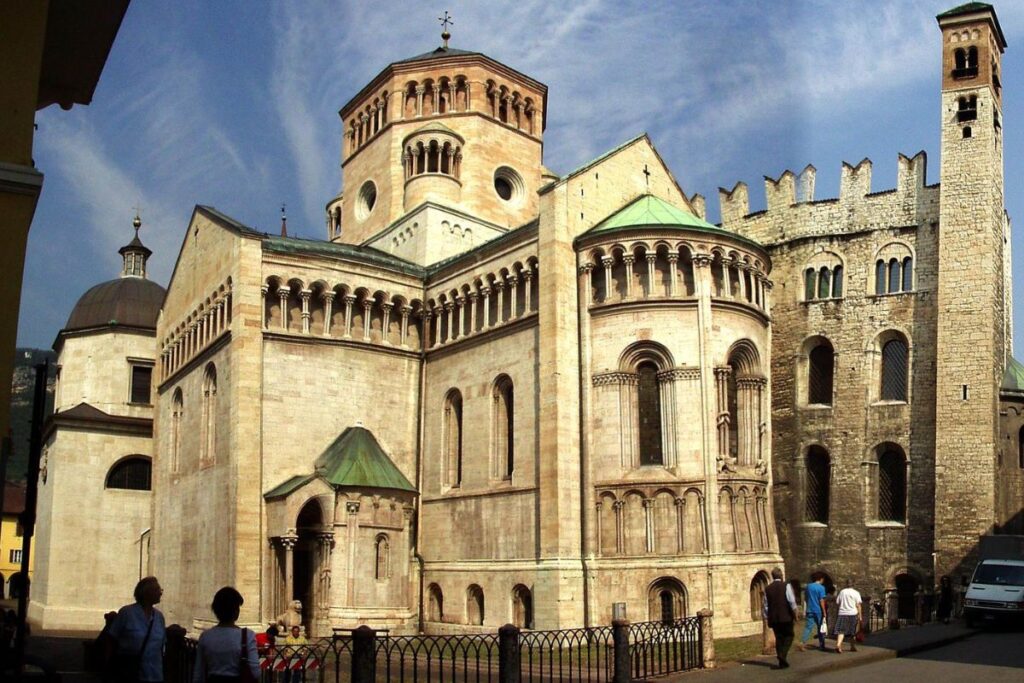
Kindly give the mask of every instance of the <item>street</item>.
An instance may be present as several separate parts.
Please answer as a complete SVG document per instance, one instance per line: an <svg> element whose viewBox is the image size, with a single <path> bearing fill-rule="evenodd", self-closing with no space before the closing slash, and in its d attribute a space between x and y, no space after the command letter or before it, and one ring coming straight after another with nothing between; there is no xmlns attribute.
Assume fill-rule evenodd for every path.
<svg viewBox="0 0 1024 683"><path fill-rule="evenodd" d="M983 683L1018 682L1024 679L1024 631L1019 630L984 631L967 639L911 656L896 658L808 678L816 683L836 683L853 679L865 681L899 681L903 683L926 681L933 683L960 682Z"/></svg>

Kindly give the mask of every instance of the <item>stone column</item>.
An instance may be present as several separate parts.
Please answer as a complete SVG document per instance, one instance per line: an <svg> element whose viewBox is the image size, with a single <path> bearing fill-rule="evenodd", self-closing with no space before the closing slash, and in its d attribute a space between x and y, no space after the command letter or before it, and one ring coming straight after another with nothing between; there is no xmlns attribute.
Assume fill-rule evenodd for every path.
<svg viewBox="0 0 1024 683"><path fill-rule="evenodd" d="M479 295L476 291L472 291L468 294L470 310L470 329L469 334L473 334L476 332L477 324L477 308Z"/></svg>
<svg viewBox="0 0 1024 683"><path fill-rule="evenodd" d="M605 271L605 294L604 301L609 301L612 297L612 292L614 287L614 283L612 277L612 268L614 261L614 257L610 256L605 256L601 258Z"/></svg>
<svg viewBox="0 0 1024 683"><path fill-rule="evenodd" d="M431 320L433 316L430 311L424 309L421 316L423 321L422 325L421 350L425 351L433 346L430 342L431 332Z"/></svg>
<svg viewBox="0 0 1024 683"><path fill-rule="evenodd" d="M420 85L415 87L416 99L416 117L422 117L423 113L423 102L425 90L425 86Z"/></svg>
<svg viewBox="0 0 1024 683"><path fill-rule="evenodd" d="M331 604L330 590L332 575L332 551L334 543L334 534L330 532L320 532L317 537L320 557L320 565L317 578L317 587L319 618L320 623L318 630L320 635L329 635L330 629L329 613Z"/></svg>
<svg viewBox="0 0 1024 683"><path fill-rule="evenodd" d="M734 298L731 283L731 266L736 264L734 262L726 264L723 259L722 265L724 288L725 289L724 296L728 298Z"/></svg>
<svg viewBox="0 0 1024 683"><path fill-rule="evenodd" d="M683 555L685 551L685 524L686 520L685 515L685 497L675 497L674 504L676 511L676 516L677 532L676 536L677 548L677 554Z"/></svg>
<svg viewBox="0 0 1024 683"><path fill-rule="evenodd" d="M717 391L713 369L713 356L709 337L713 324L713 315L711 307L711 298L713 294L711 267L712 258L710 254L695 254L693 260L695 289L698 300L698 333L701 375L701 422L702 426L705 480L706 491L717 491L717 464L713 425L717 422L718 411L715 399ZM716 553L720 547L718 536L717 505L710 509L707 504L703 505L705 516L705 541L708 545L709 552ZM712 587L709 583L709 604L713 607Z"/></svg>
<svg viewBox="0 0 1024 683"><path fill-rule="evenodd" d="M262 329L267 329L269 326L269 321L267 300L269 291L269 285L265 284L261 286L261 299L262 311L261 315L262 325Z"/></svg>
<svg viewBox="0 0 1024 683"><path fill-rule="evenodd" d="M647 254L646 259L648 270L648 285L646 295L648 297L654 296L655 276L655 267L657 255L655 254Z"/></svg>
<svg viewBox="0 0 1024 683"><path fill-rule="evenodd" d="M653 514L653 500L649 498L645 498L642 502L642 506L644 514L645 530L646 541L645 546L647 553L654 553Z"/></svg>
<svg viewBox="0 0 1024 683"><path fill-rule="evenodd" d="M311 314L309 308L309 304L312 293L309 289L304 289L300 291L300 295L302 304L301 316L302 320L302 334L310 334L310 324Z"/></svg>
<svg viewBox="0 0 1024 683"><path fill-rule="evenodd" d="M393 307L393 304L389 302L385 302L381 304L382 312L382 338L381 342L384 344L391 345L388 339L390 319L390 314Z"/></svg>
<svg viewBox="0 0 1024 683"><path fill-rule="evenodd" d="M407 346L408 327L409 318L412 311L412 306L405 305L400 308L401 317L400 336L400 346L405 347Z"/></svg>
<svg viewBox="0 0 1024 683"><path fill-rule="evenodd" d="M481 293L483 297L483 322L482 329L486 330L490 328L492 324L490 317L489 303L491 291L490 287L486 286L481 288Z"/></svg>
<svg viewBox="0 0 1024 683"><path fill-rule="evenodd" d="M443 307L438 307L434 308L435 322L435 332L433 342L431 345L432 348L439 346L442 342L441 336Z"/></svg>
<svg viewBox="0 0 1024 683"><path fill-rule="evenodd" d="M370 341L370 329L372 309L374 303L373 299L364 299L362 303L364 308L363 325L363 341Z"/></svg>
<svg viewBox="0 0 1024 683"><path fill-rule="evenodd" d="M331 330L333 311L333 301L336 294L332 291L325 291L322 295L324 306L324 313L323 336L330 336Z"/></svg>
<svg viewBox="0 0 1024 683"><path fill-rule="evenodd" d="M677 291L678 263L679 255L676 253L668 253L667 258L670 268L669 297L675 297Z"/></svg>
<svg viewBox="0 0 1024 683"><path fill-rule="evenodd" d="M280 301L281 313L281 331L288 331L288 298L290 293L290 289L286 287L282 287L278 289L278 296Z"/></svg>
<svg viewBox="0 0 1024 683"><path fill-rule="evenodd" d="M718 445L717 456L720 463L727 463L729 459L730 448L729 437L729 430L731 418L728 408L728 385L732 367L725 367L718 367L714 369L715 377L717 416L716 424Z"/></svg>
<svg viewBox="0 0 1024 683"><path fill-rule="evenodd" d="M508 276L507 281L509 290L510 306L510 311L509 320L515 320L517 317L517 290L518 280L517 275L513 274Z"/></svg>
<svg viewBox="0 0 1024 683"><path fill-rule="evenodd" d="M590 263L586 263L579 267L579 272L583 277L584 299L588 306L594 303L592 281L592 273L594 264Z"/></svg>
<svg viewBox="0 0 1024 683"><path fill-rule="evenodd" d="M290 533L279 538L279 542L285 553L285 605L293 599L294 591L294 549L299 537L293 533Z"/></svg>
<svg viewBox="0 0 1024 683"><path fill-rule="evenodd" d="M624 546L624 537L623 520L622 518L624 506L624 501L620 500L616 500L613 504L613 508L616 527L616 554L620 556L623 552Z"/></svg>
<svg viewBox="0 0 1024 683"><path fill-rule="evenodd" d="M455 338L455 303L449 302L444 305L444 309L446 313L448 322L447 337L444 341L446 343L453 341Z"/></svg>
<svg viewBox="0 0 1024 683"><path fill-rule="evenodd" d="M455 332L452 336L453 339L461 338L463 335L465 327L465 305L466 299L462 296L457 296L455 300L457 325Z"/></svg>
<svg viewBox="0 0 1024 683"><path fill-rule="evenodd" d="M346 501L345 506L347 517L347 523L348 539L346 581L345 606L353 606L356 580L355 572L356 568L356 552L358 536L358 515L360 507L360 501Z"/></svg>
<svg viewBox="0 0 1024 683"><path fill-rule="evenodd" d="M503 309L504 293L505 283L499 280L494 283L494 287L497 291L497 302L496 319L495 324L499 325L505 322Z"/></svg>
<svg viewBox="0 0 1024 683"><path fill-rule="evenodd" d="M524 279L524 315L529 314L532 309L532 301L531 299L532 295L531 286L533 273L532 271L532 267L528 267L528 269L523 271L522 275Z"/></svg>
<svg viewBox="0 0 1024 683"><path fill-rule="evenodd" d="M625 275L626 279L625 294L625 299L632 299L632 290L634 271L633 266L635 262L635 256L631 254L623 255L623 259L625 266Z"/></svg>
<svg viewBox="0 0 1024 683"><path fill-rule="evenodd" d="M345 317L344 332L343 336L346 338L351 338L352 326L352 313L353 305L356 300L356 296L348 294L343 297L343 299L345 306Z"/></svg>

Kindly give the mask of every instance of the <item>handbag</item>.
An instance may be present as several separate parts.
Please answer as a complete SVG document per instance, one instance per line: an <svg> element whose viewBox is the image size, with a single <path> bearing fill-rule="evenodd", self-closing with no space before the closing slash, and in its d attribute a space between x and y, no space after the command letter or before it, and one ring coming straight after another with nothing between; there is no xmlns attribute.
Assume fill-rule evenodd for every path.
<svg viewBox="0 0 1024 683"><path fill-rule="evenodd" d="M827 635L828 632L827 625L825 618L823 616L819 630L819 633L823 635Z"/></svg>
<svg viewBox="0 0 1024 683"><path fill-rule="evenodd" d="M249 665L248 658L247 629L243 628L241 631L241 646L239 668L239 677L240 683L257 683L257 679L253 675Z"/></svg>

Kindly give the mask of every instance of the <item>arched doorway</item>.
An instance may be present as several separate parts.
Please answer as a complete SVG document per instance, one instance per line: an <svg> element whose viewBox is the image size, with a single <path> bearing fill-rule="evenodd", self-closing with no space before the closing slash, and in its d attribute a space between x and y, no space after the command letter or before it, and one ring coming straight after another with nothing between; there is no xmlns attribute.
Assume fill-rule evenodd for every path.
<svg viewBox="0 0 1024 683"><path fill-rule="evenodd" d="M673 577L662 577L653 582L649 589L649 620L666 622L684 618L687 614L687 595L685 585Z"/></svg>
<svg viewBox="0 0 1024 683"><path fill-rule="evenodd" d="M291 599L301 601L302 607L303 621L308 630L317 616L317 602L320 597L317 593L318 541L319 535L323 530L323 516L320 503L315 499L305 503L297 518L296 529L298 538L294 552L293 586Z"/></svg>
<svg viewBox="0 0 1024 683"><path fill-rule="evenodd" d="M514 587L512 595L513 601L513 624L520 628L533 629L533 618L532 595L530 589L521 584Z"/></svg>
<svg viewBox="0 0 1024 683"><path fill-rule="evenodd" d="M30 586L30 580L26 578L22 572L17 572L11 575L8 586L9 590L9 598L12 599L20 598L24 592L27 597Z"/></svg>
<svg viewBox="0 0 1024 683"><path fill-rule="evenodd" d="M916 611L915 607L916 595L920 588L920 582L910 574L903 573L896 576L894 580L897 597L897 618L902 619L914 620Z"/></svg>
<svg viewBox="0 0 1024 683"><path fill-rule="evenodd" d="M484 594L482 588L475 584L471 584L467 590L467 623L471 625L482 625L484 622Z"/></svg>
<svg viewBox="0 0 1024 683"><path fill-rule="evenodd" d="M762 617L765 592L770 582L769 576L765 571L760 571L755 574L752 580L749 588L751 621L761 621Z"/></svg>

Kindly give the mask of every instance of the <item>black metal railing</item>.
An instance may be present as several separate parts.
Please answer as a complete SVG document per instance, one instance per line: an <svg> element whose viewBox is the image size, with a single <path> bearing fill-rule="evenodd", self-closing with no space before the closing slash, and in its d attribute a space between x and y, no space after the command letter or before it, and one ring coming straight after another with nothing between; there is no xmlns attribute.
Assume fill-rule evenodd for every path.
<svg viewBox="0 0 1024 683"><path fill-rule="evenodd" d="M503 626L496 634L394 636L363 627L314 640L306 645L259 646L260 683L434 683L511 683L549 681L580 683L621 683L704 667L713 657L713 647L704 641L711 638L711 612L702 612L700 616L661 622L640 622L616 621L610 626L543 631L523 631L512 625ZM169 627L165 677L168 683L191 683L195 665L197 641L185 637L184 629Z"/></svg>
<svg viewBox="0 0 1024 683"><path fill-rule="evenodd" d="M632 677L636 679L644 679L703 667L703 658L700 617L689 617L670 621L660 621L631 624L629 628L629 647Z"/></svg>

